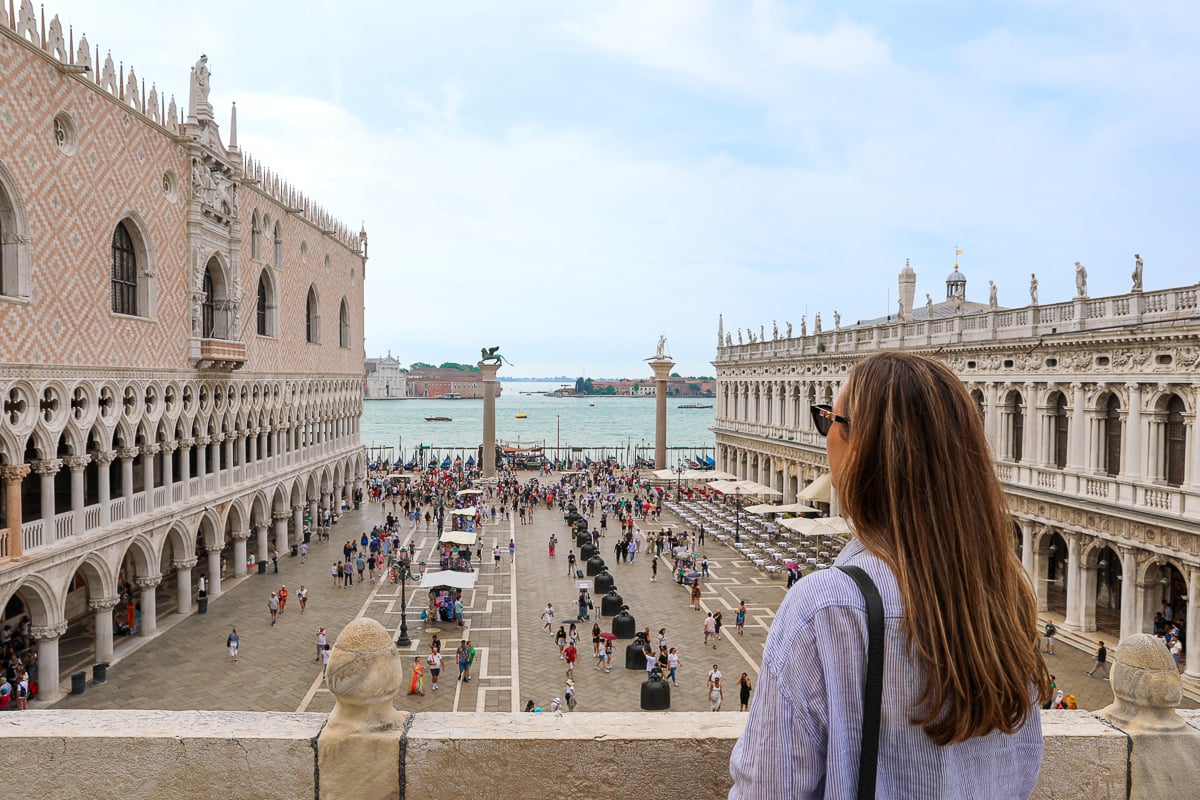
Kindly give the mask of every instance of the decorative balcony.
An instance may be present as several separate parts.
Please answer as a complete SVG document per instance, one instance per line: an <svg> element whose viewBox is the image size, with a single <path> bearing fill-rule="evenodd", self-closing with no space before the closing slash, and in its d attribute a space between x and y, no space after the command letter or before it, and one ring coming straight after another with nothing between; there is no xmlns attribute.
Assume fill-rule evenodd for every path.
<svg viewBox="0 0 1200 800"><path fill-rule="evenodd" d="M229 371L241 368L247 360L246 343L227 340L205 338L199 339L193 338L190 343L190 357L198 369L209 369L223 371Z"/></svg>

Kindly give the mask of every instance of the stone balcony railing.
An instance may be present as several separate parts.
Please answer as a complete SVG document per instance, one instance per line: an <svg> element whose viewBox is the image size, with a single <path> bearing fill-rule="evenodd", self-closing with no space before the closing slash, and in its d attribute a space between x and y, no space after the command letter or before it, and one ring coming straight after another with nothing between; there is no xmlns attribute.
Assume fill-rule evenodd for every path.
<svg viewBox="0 0 1200 800"><path fill-rule="evenodd" d="M301 713L114 711L34 711L4 714L6 747L14 756L0 761L0 786L21 787L22 796L63 798L168 797L179 799L225 797L340 799L469 797L517 799L688 797L697 800L724 797L729 789L728 760L747 715L663 712L548 714L406 713L391 705L400 688L404 662L383 627L371 620L356 620L340 634L329 668L329 684L338 702L330 715ZM1193 797L1200 782L1200 712L1178 712L1179 678L1161 641L1140 633L1121 642L1111 674L1116 701L1103 711L1042 711L1045 751L1035 797L1062 800L1107 800Z"/></svg>
<svg viewBox="0 0 1200 800"><path fill-rule="evenodd" d="M220 339L201 338L192 340L191 349L191 357L198 369L233 370L241 368L247 360L247 345L243 342Z"/></svg>

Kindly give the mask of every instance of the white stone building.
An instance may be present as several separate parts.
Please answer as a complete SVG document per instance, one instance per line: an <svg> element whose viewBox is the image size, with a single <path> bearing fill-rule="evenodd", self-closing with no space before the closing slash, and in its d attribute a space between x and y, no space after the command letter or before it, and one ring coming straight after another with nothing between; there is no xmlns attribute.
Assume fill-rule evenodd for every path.
<svg viewBox="0 0 1200 800"><path fill-rule="evenodd" d="M400 361L392 356L390 351L386 357L365 359L365 370L364 393L365 399L404 399L407 395L407 375L401 369Z"/></svg>
<svg viewBox="0 0 1200 800"><path fill-rule="evenodd" d="M85 39L65 41L59 18L38 21L28 2L0 18L0 322L0 479L0 606L6 626L30 622L38 653L41 698L59 694L58 639L72 626L94 629L95 660L112 659L114 615L140 605L142 636L154 636L161 606L183 615L194 609L194 573L206 576L208 597L221 594L222 578L246 575L248 552L263 562L274 547L284 554L302 538L304 516L351 494L365 467L359 432L362 392L365 232L355 233L237 147L236 117L231 117L227 145L212 112L206 57L193 66L187 111L106 58Z"/></svg>
<svg viewBox="0 0 1200 800"><path fill-rule="evenodd" d="M1197 285L1143 292L1139 257L1130 294L1089 298L1084 275L1077 282L1077 296L1065 302L1038 305L1036 279L1030 285L1031 305L1012 308L966 301L966 280L956 265L946 284L946 299L914 307L915 275L908 265L900 276L900 305L895 316L821 330L818 316L812 332L804 322L801 334L740 344L721 330L715 363L717 379L716 439L718 468L771 485L792 499L830 499L824 443L811 424L810 405L832 401L852 365L861 357L880 350L901 349L940 357L961 376L979 407L1020 533L1016 544L1037 588L1039 608L1063 615L1065 628L1111 633L1111 641L1151 629L1155 613L1166 608L1191 631L1200 631L1200 603L1188 602L1200 592L1200 457L1195 426L1200 398L1200 321L1197 317ZM1187 650L1185 679L1200 679L1200 646Z"/></svg>

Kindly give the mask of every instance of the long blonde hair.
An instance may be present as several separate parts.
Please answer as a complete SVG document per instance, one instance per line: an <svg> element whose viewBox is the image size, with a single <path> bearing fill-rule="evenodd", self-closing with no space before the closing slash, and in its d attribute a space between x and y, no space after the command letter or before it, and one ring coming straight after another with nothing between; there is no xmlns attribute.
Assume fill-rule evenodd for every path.
<svg viewBox="0 0 1200 800"><path fill-rule="evenodd" d="M854 366L842 391L843 413L850 425L835 425L829 436L849 436L847 454L835 483L841 502L865 547L888 563L896 578L905 609L904 636L924 678L911 720L941 746L998 731L1012 733L1020 729L1034 710L1034 692L1040 704L1050 697L1049 673L1037 650L1036 599L1013 545L1014 523L995 473L979 413L959 379L940 361L910 353L877 353Z"/></svg>

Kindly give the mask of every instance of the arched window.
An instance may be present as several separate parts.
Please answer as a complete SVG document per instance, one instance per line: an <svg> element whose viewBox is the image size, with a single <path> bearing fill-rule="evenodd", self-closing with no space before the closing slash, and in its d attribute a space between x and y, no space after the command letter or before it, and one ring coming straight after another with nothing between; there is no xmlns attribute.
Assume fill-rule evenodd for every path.
<svg viewBox="0 0 1200 800"><path fill-rule="evenodd" d="M257 318L256 322L257 326L257 334L261 336L268 336L267 317L267 289L264 277L260 276L260 280L258 285L256 310Z"/></svg>
<svg viewBox="0 0 1200 800"><path fill-rule="evenodd" d="M212 338L214 333L215 315L213 280L211 272L206 269L203 280L203 286L204 298L202 302L202 337L207 338Z"/></svg>
<svg viewBox="0 0 1200 800"><path fill-rule="evenodd" d="M29 245L24 213L17 194L6 171L0 164L0 296L27 298L30 293L29 282Z"/></svg>
<svg viewBox="0 0 1200 800"><path fill-rule="evenodd" d="M315 288L310 286L307 296L306 309L306 338L309 343L319 343L319 330L320 326L319 307L318 297Z"/></svg>
<svg viewBox="0 0 1200 800"><path fill-rule="evenodd" d="M274 226L273 237L273 266L277 269L281 267L283 256L283 241L281 227L280 223L277 221Z"/></svg>
<svg viewBox="0 0 1200 800"><path fill-rule="evenodd" d="M138 312L138 270L137 255L132 238L124 222L118 224L114 230L111 247L112 267L112 308L115 313L136 316Z"/></svg>
<svg viewBox="0 0 1200 800"><path fill-rule="evenodd" d="M1060 393L1056 397L1052 421L1053 427L1053 456L1054 462L1058 469L1064 469L1067 463L1068 451L1068 425L1067 402L1064 394Z"/></svg>
<svg viewBox="0 0 1200 800"><path fill-rule="evenodd" d="M1172 395L1167 405L1167 418L1165 434L1164 470L1167 483L1172 486L1181 486L1184 480L1186 451L1186 429L1184 423L1184 403L1177 395Z"/></svg>
<svg viewBox="0 0 1200 800"><path fill-rule="evenodd" d="M339 325L339 339L340 347L345 348L350 348L350 323L348 303L343 296L340 304Z"/></svg>
<svg viewBox="0 0 1200 800"><path fill-rule="evenodd" d="M973 401L980 419L980 421L986 425L985 401L983 393L978 388L971 391L971 397Z"/></svg>
<svg viewBox="0 0 1200 800"><path fill-rule="evenodd" d="M224 271L219 260L215 256L210 258L206 266L202 284L204 295L201 305L201 334L203 338L229 339L232 331L231 310L228 303L229 291Z"/></svg>
<svg viewBox="0 0 1200 800"><path fill-rule="evenodd" d="M1110 476L1117 476L1120 471L1122 437L1121 433L1120 402L1116 396L1110 394L1106 404L1104 422L1104 466L1106 474Z"/></svg>
<svg viewBox="0 0 1200 800"><path fill-rule="evenodd" d="M1015 462L1021 462L1023 454L1023 444L1024 416L1021 397L1019 393L1013 392L1009 395L1008 408L1011 422L1009 448L1011 460Z"/></svg>
<svg viewBox="0 0 1200 800"><path fill-rule="evenodd" d="M258 215L256 210L252 213L251 226L251 258L256 260L261 259L261 243L262 233Z"/></svg>

